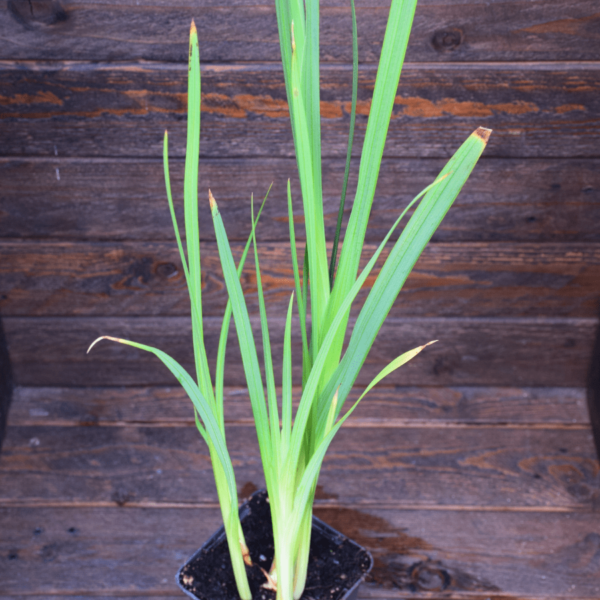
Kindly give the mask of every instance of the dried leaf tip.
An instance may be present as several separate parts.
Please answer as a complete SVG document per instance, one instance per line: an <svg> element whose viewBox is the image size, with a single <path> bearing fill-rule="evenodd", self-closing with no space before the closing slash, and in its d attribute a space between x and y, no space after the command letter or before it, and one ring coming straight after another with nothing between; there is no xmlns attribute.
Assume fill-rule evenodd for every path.
<svg viewBox="0 0 600 600"><path fill-rule="evenodd" d="M480 127L473 133L483 141L486 145L492 132L492 130L486 128Z"/></svg>
<svg viewBox="0 0 600 600"><path fill-rule="evenodd" d="M116 338L109 336L101 336L92 342L87 351L86 354L88 354L93 347L100 341L105 339L117 342L118 342L122 341L118 338Z"/></svg>
<svg viewBox="0 0 600 600"><path fill-rule="evenodd" d="M211 190L209 188L208 192L209 200L211 211L213 211L217 210L217 205L214 197L212 194Z"/></svg>
<svg viewBox="0 0 600 600"><path fill-rule="evenodd" d="M277 592L277 583L276 579L272 577L269 573L266 572L264 568L260 567L261 570L266 579L266 583L263 583L261 587L264 589L272 591Z"/></svg>
<svg viewBox="0 0 600 600"><path fill-rule="evenodd" d="M341 386L338 386L338 387L335 392L332 402L333 411L336 411L338 402L339 390Z"/></svg>
<svg viewBox="0 0 600 600"><path fill-rule="evenodd" d="M190 36L195 35L197 35L197 29L195 23L195 22L192 18L190 29Z"/></svg>
<svg viewBox="0 0 600 600"><path fill-rule="evenodd" d="M244 541L240 540L240 545L244 563L248 566L253 566L249 550Z"/></svg>

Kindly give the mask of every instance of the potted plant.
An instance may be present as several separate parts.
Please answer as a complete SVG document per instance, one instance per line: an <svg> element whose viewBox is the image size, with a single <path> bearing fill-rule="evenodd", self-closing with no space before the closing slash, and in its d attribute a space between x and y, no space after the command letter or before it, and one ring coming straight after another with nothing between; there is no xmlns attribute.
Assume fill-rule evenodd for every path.
<svg viewBox="0 0 600 600"><path fill-rule="evenodd" d="M280 600L300 599L306 582L313 522L312 509L317 480L324 455L335 434L370 389L391 372L407 363L433 341L406 352L387 364L346 412L342 409L375 338L410 271L469 176L487 143L491 131L479 127L459 148L434 181L406 206L360 274L359 263L391 114L417 0L392 0L363 147L356 193L339 258L337 254L350 162L356 107L358 72L356 19L353 0L353 82L348 151L337 226L331 257L327 257L322 199L319 70L319 0L276 0L281 53L303 203L306 244L302 270L297 255L290 183L286 186L295 290L290 297L284 332L281 395L277 394L255 231L262 207L255 216L251 201L252 229L239 265L235 266L221 214L210 190L208 195L220 259L229 298L223 320L218 347L215 378L211 379L203 334L201 272L198 227L198 171L200 124L200 74L197 32L192 22L190 37L187 140L184 189L185 248L179 232L170 187L168 159L168 134L164 138L164 167L167 196L190 297L196 380L162 350L109 336L105 338L152 352L169 368L187 392L193 404L197 428L209 447L223 520L223 535L210 541L204 550L210 551L226 538L238 595L245 600L269 590ZM237 489L232 464L227 450L223 400L225 349L232 315L237 334L256 427L268 495L259 495L239 513ZM265 382L262 375L251 324L239 278L250 248L254 254L261 326ZM389 254L355 322L347 347L342 352L351 305L397 226L414 204L415 210ZM298 314L302 341L302 397L294 415L292 405L292 363L291 342L294 305ZM248 543L248 529L241 524L262 511L273 527L257 526L268 533L262 543L273 546L267 561L268 549ZM197 588L190 570L180 572L180 583L189 591ZM350 580L327 596L336 599L353 587ZM358 581L370 561L359 558ZM255 588L257 567L260 589ZM200 590L199 597L209 597Z"/></svg>

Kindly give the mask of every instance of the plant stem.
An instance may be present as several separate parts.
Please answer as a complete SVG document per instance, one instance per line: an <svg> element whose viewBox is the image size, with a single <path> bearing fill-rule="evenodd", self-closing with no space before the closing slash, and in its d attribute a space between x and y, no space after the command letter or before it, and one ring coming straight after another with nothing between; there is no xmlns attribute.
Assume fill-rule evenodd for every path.
<svg viewBox="0 0 600 600"><path fill-rule="evenodd" d="M242 549L242 545L247 549L239 517L237 502L237 498L231 499L223 470L219 460L214 452L212 442L209 447L219 502L222 514L224 526L236 584L241 600L252 600L252 595L249 586Z"/></svg>
<svg viewBox="0 0 600 600"><path fill-rule="evenodd" d="M312 508L314 497L308 503L300 528L298 539L298 548L296 556L294 579L294 600L299 600L304 590L306 583L307 573L309 558L310 544L312 524Z"/></svg>

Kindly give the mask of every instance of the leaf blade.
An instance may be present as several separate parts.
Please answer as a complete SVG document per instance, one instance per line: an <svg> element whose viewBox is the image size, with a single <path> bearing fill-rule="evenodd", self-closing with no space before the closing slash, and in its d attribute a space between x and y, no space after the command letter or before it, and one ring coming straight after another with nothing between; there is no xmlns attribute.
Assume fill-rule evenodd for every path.
<svg viewBox="0 0 600 600"><path fill-rule="evenodd" d="M490 130L478 128L461 146L442 170L436 181L443 179L439 184L429 190L415 211L387 258L360 312L356 322L346 351L342 360L323 391L322 397L331 399L335 390L339 388L339 410L342 406L382 324L415 263L457 196L475 166L489 139Z"/></svg>

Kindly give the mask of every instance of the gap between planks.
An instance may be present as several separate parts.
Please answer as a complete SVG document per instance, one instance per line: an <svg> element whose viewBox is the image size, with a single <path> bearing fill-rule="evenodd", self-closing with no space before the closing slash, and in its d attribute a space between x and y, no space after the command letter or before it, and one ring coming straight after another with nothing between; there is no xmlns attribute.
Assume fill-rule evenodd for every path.
<svg viewBox="0 0 600 600"><path fill-rule="evenodd" d="M157 590L144 592L116 590L91 591L87 590L67 590L45 592L41 595L37 592L13 592L2 596L3 600L12 600L16 598L30 598L34 600L45 600L49 598L75 598L79 600L85 598L99 598L106 600L113 598L123 598L128 600L135 598L155 598L159 600L181 600L182 595L171 595ZM567 600L598 600L597 597L552 596L534 596L519 594L518 596L504 593L482 594L481 592L453 591L451 598L455 600ZM382 596L368 593L369 589L362 586L359 590L359 600L389 600L393 599L406 600L407 596L402 590L386 590L387 596ZM414 594L410 596L420 600L447 600L451 596L419 591L418 596Z"/></svg>
<svg viewBox="0 0 600 600"><path fill-rule="evenodd" d="M478 61L466 62L405 62L402 70L413 70L434 69L442 71L460 71L471 68L479 68L493 70L514 70L518 71L529 70L540 71L562 69L571 71L595 69L600 69L600 61L594 60L569 60L565 61ZM0 60L0 70L11 69L17 66L29 66L31 71L56 70L58 64L67 67L89 67L94 70L114 69L121 70L137 69L158 70L167 70L187 72L188 68L187 62L169 62L141 59L115 63L107 61L96 62L87 60L46 60L29 59L25 60ZM222 62L201 61L201 71L215 71L278 70L282 71L281 62L279 61ZM347 62L328 62L320 65L321 71L340 70L352 71L352 64ZM376 70L378 63L366 63L359 66L359 70Z"/></svg>
<svg viewBox="0 0 600 600"><path fill-rule="evenodd" d="M381 419L349 418L344 425L345 428L392 428L405 429L409 428L420 429L479 429L484 428L507 429L566 430L576 430L589 431L590 427L589 423L555 423L525 422L521 423L485 421L475 422L442 422L434 420L402 419ZM77 421L22 419L10 425L14 427L116 427L175 428L184 428L196 426L193 420L173 421L120 421L104 422L100 421L90 424ZM250 418L231 421L224 420L227 427L246 427L254 425L254 419Z"/></svg>
<svg viewBox="0 0 600 600"><path fill-rule="evenodd" d="M116 590L91 591L85 590L78 591L68 590L66 591L58 591L44 592L43 596L36 592L12 592L1 597L5 600L12 600L16 598L30 598L34 600L45 600L49 598L75 598L79 600L85 598L98 598L105 600L112 598L123 598L128 600L135 598L154 598L158 600L181 600L182 595L172 595L159 591L147 591L143 592ZM453 591L451 596L419 591L418 596L411 593L411 597L421 600L447 600L451 598L455 600L567 600L599 600L595 597L546 595L542 596L537 595L533 596L520 594L516 595L495 592L492 594L488 593L461 591L457 592ZM386 590L386 596L368 593L368 588L361 586L358 596L359 600L406 600L406 593L401 590Z"/></svg>
<svg viewBox="0 0 600 600"><path fill-rule="evenodd" d="M584 513L596 514L595 510L587 508L579 508L560 506L512 506L450 505L387 503L383 502L341 503L337 501L323 500L315 500L314 507L317 509L326 508L358 510L366 508L376 510L429 511L444 512L529 513ZM159 510L174 509L188 509L192 510L219 509L221 505L217 502L183 503L169 502L141 502L129 501L123 504L119 504L113 501L83 501L79 502L58 501L0 500L0 509L15 508L63 508L67 509L100 508L131 509L155 509Z"/></svg>
<svg viewBox="0 0 600 600"><path fill-rule="evenodd" d="M78 591L58 591L44 592L43 596L36 592L12 592L1 597L5 600L12 600L16 598L30 598L36 600L44 600L48 598L75 598L79 600L83 598L100 598L104 600L111 598L122 598L126 599L151 597L160 600L181 600L182 595L171 595L158 591L148 591L142 592L117 590L91 591L86 590ZM454 600L563 600L599 600L595 597L550 596L501 594L495 592L491 594L483 594L479 592L470 592L466 591L452 592L452 596L438 594L419 591L417 596L413 594L410 596L423 600L446 600L450 597ZM367 590L362 587L359 590L359 600L405 600L408 596L401 590L387 590L387 596L380 596L376 594L366 594Z"/></svg>
<svg viewBox="0 0 600 600"><path fill-rule="evenodd" d="M386 323L404 324L417 323L442 325L450 321L459 321L466 324L482 324L547 325L566 325L596 327L600 324L600 317L557 317L547 316L525 317L484 317L393 317L386 319ZM131 321L162 320L185 318L178 315L165 317L150 315L114 316L92 315L58 316L28 315L24 316L5 317L2 321L29 321L59 319L64 320L79 321L107 320L111 319L115 321L119 319ZM210 316L205 319L220 323L222 318ZM286 317L273 317L273 322L279 321L284 322ZM250 317L250 321L260 323L258 315ZM22 387L55 387L53 386L36 386L22 385ZM528 387L558 387L556 386L524 386ZM507 387L505 386L488 386L492 387ZM81 385L71 387L86 387ZM487 387L485 386L471 386L475 387Z"/></svg>

